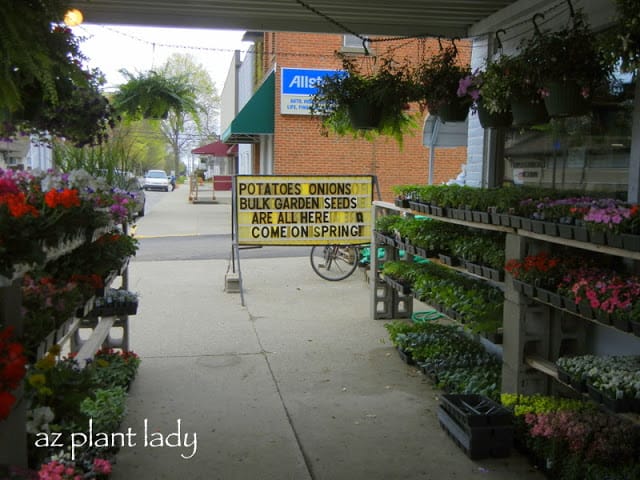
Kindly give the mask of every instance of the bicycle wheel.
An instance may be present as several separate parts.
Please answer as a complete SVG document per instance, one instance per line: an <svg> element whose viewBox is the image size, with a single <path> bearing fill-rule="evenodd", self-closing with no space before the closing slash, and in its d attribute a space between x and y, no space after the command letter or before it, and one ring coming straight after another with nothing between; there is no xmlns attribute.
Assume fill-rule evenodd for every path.
<svg viewBox="0 0 640 480"><path fill-rule="evenodd" d="M326 245L328 246L316 246L312 247L310 255L311 265L315 273L325 280L332 281L340 281L350 276L356 269L358 265L358 252L356 248L352 246Z"/></svg>

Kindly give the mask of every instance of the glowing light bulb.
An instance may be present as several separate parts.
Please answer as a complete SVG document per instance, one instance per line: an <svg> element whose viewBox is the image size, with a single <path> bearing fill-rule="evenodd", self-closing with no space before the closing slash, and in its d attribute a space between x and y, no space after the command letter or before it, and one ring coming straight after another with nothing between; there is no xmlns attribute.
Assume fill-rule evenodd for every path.
<svg viewBox="0 0 640 480"><path fill-rule="evenodd" d="M83 23L83 15L81 11L77 9L69 9L65 14L64 18L64 22L67 26L72 27L77 26Z"/></svg>

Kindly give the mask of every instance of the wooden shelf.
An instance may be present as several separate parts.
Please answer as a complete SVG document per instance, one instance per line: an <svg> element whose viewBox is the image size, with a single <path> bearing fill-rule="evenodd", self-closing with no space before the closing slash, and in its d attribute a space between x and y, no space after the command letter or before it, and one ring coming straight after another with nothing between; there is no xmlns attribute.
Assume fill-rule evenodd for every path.
<svg viewBox="0 0 640 480"><path fill-rule="evenodd" d="M76 356L81 368L84 368L86 364L93 358L95 354L101 347L108 335L116 319L115 317L105 317L100 319L97 325L88 339L84 341Z"/></svg>
<svg viewBox="0 0 640 480"><path fill-rule="evenodd" d="M525 363L532 368L558 380L558 374L556 365L552 362L546 360L540 357L534 356L525 357Z"/></svg>
<svg viewBox="0 0 640 480"><path fill-rule="evenodd" d="M540 234L526 230L518 229L517 234L524 237L557 244L600 253L638 260L640 260L640 252L635 252L603 245L593 244L565 238Z"/></svg>
<svg viewBox="0 0 640 480"><path fill-rule="evenodd" d="M406 214L415 216L416 215L427 217L436 220L444 222L466 226L471 228L495 231L507 233L515 233L516 231L514 228L500 225L473 222L445 217L430 215L426 214L410 209L398 207L394 204L388 202L374 201L373 205L382 208L395 211Z"/></svg>

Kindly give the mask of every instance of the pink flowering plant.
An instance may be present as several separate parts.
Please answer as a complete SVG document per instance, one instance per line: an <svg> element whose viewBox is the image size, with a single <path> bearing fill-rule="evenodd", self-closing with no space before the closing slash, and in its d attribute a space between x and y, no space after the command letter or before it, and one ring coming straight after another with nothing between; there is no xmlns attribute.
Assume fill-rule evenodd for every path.
<svg viewBox="0 0 640 480"><path fill-rule="evenodd" d="M599 267L582 267L575 269L569 270L565 275L559 287L560 291L574 299L576 304L587 302L594 309L610 313L628 313L632 308L634 303L640 294L640 278L635 276L624 276L610 270Z"/></svg>
<svg viewBox="0 0 640 480"><path fill-rule="evenodd" d="M42 464L38 472L38 480L83 480L89 478L104 480L108 478L112 472L112 466L110 461L102 458L86 459L87 460L80 459L73 461L67 459L63 456L62 458L55 458L47 463Z"/></svg>
<svg viewBox="0 0 640 480"><path fill-rule="evenodd" d="M495 114L509 112L512 102L523 100L530 103L539 103L543 100L536 82L537 77L532 76L533 68L527 64L527 59L520 55L512 56L500 55L481 69L477 70L461 79L459 85L458 96L469 96L473 102L472 109L477 109L479 101L488 112Z"/></svg>
<svg viewBox="0 0 640 480"><path fill-rule="evenodd" d="M588 401L538 395L501 394L501 403L513 411L515 416L516 438L536 457L540 460L550 478L565 480L601 480L605 478L636 478L632 476L616 476L618 472L632 471L640 452L640 433L633 423L625 419L599 411L594 403ZM593 472L598 472L599 476L593 476Z"/></svg>
<svg viewBox="0 0 640 480"><path fill-rule="evenodd" d="M552 474L557 478L582 480L587 470L593 466L604 467L613 472L622 467L634 463L639 453L640 438L637 430L631 422L603 412L594 412L584 413L568 411L559 411L543 414L527 414L524 419L529 429L528 434L532 441L528 443L536 455L547 460Z"/></svg>
<svg viewBox="0 0 640 480"><path fill-rule="evenodd" d="M628 228L633 220L633 217L637 217L638 213L638 207L631 205L612 199L604 199L592 205L583 218L585 225L590 229L596 231L610 231L616 233L620 233Z"/></svg>

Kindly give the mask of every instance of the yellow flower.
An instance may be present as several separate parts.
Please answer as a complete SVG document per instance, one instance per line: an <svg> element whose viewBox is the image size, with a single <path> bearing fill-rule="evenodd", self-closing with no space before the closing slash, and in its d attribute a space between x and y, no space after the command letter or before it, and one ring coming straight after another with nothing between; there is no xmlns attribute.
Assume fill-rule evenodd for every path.
<svg viewBox="0 0 640 480"><path fill-rule="evenodd" d="M53 392L50 388L46 387L43 387L38 389L38 393L42 396L48 396L53 394Z"/></svg>
<svg viewBox="0 0 640 480"><path fill-rule="evenodd" d="M56 344L51 346L48 352L50 355L54 356L54 357L59 355L61 351L61 346Z"/></svg>
<svg viewBox="0 0 640 480"><path fill-rule="evenodd" d="M96 362L97 366L102 367L107 367L109 366L109 362L107 360L101 359L97 359Z"/></svg>
<svg viewBox="0 0 640 480"><path fill-rule="evenodd" d="M37 374L30 375L28 378L28 383L33 387L38 389L46 384L46 377L42 374L37 373Z"/></svg>
<svg viewBox="0 0 640 480"><path fill-rule="evenodd" d="M35 366L38 370L45 371L49 370L55 366L56 361L55 356L51 355L52 354L47 354L47 355L37 362L36 362Z"/></svg>

